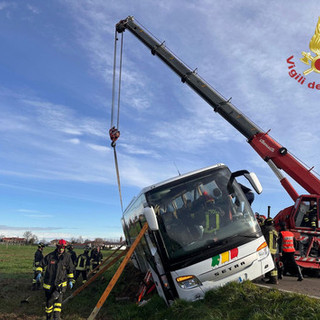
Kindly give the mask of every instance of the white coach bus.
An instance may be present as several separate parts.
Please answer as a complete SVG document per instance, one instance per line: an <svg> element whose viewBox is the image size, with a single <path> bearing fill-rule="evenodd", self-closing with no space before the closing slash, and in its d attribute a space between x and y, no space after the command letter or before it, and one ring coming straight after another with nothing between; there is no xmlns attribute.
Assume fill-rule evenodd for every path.
<svg viewBox="0 0 320 320"><path fill-rule="evenodd" d="M165 300L168 305L176 298L192 301L203 298L207 291L233 281L252 280L275 268L269 250L248 200L248 189L236 181L235 177L242 175L247 178L256 192L261 193L262 188L255 174L244 170L231 173L228 167L222 164L212 166L185 174L145 188L131 202L124 212L122 220L123 229L128 246L133 243L144 223L148 222L149 228L136 249L132 258L134 265L143 272L151 271L159 295Z"/></svg>

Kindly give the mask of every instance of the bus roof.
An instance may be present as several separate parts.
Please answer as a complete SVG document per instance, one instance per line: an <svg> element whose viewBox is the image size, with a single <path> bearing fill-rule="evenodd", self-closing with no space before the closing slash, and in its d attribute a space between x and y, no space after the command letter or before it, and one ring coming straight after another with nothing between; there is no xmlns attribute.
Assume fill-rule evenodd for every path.
<svg viewBox="0 0 320 320"><path fill-rule="evenodd" d="M228 167L223 163L219 163L214 165L206 167L196 170L180 175L171 178L155 184L149 186L144 188L140 191L138 195L133 198L126 208L123 213L124 216L126 212L131 206L135 201L135 199L139 198L141 194L147 193L149 191L172 182L185 178L189 176L192 176L202 172L208 171L212 169L224 168Z"/></svg>
<svg viewBox="0 0 320 320"><path fill-rule="evenodd" d="M196 170L180 175L176 176L158 183L154 184L144 188L140 191L139 196L141 193L145 193L151 190L161 186L189 176L192 176L199 173L213 169L217 168L221 168L226 167L226 165L221 163L218 163L218 164L210 166Z"/></svg>

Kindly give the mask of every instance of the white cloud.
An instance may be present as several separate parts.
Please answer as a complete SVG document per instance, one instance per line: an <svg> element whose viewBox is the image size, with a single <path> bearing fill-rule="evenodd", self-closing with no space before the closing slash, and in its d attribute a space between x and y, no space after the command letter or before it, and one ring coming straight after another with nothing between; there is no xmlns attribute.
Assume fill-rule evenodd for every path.
<svg viewBox="0 0 320 320"><path fill-rule="evenodd" d="M2 233L6 231L18 232L23 231L33 231L31 232L38 231L43 231L56 230L63 229L60 227L29 227L31 226L23 227L3 225L0 225L0 233Z"/></svg>
<svg viewBox="0 0 320 320"><path fill-rule="evenodd" d="M26 209L19 209L16 211L26 213L38 213L40 212L36 210Z"/></svg>
<svg viewBox="0 0 320 320"><path fill-rule="evenodd" d="M27 5L28 11L29 9L32 13L36 14L40 14L41 11L39 10L40 9L32 5L28 4Z"/></svg>
<svg viewBox="0 0 320 320"><path fill-rule="evenodd" d="M76 138L71 139L67 140L69 142L73 144L79 144L80 142L80 140Z"/></svg>
<svg viewBox="0 0 320 320"><path fill-rule="evenodd" d="M65 128L61 130L61 131L71 135L81 135L84 133L81 133L78 129L74 128Z"/></svg>
<svg viewBox="0 0 320 320"><path fill-rule="evenodd" d="M3 10L11 6L12 4L11 2L11 4L5 1L1 1L0 4L0 10Z"/></svg>
<svg viewBox="0 0 320 320"><path fill-rule="evenodd" d="M96 151L106 153L106 152L110 152L110 149L105 146L98 145L92 144L88 144L88 147Z"/></svg>
<svg viewBox="0 0 320 320"><path fill-rule="evenodd" d="M55 217L53 215L43 214L27 214L24 216L29 218L36 219L40 219L38 218L42 219L51 218Z"/></svg>
<svg viewBox="0 0 320 320"><path fill-rule="evenodd" d="M137 147L137 146L132 143L132 144L121 143L120 145L122 150L124 150L127 154L142 155L154 155L154 151L149 150Z"/></svg>
<svg viewBox="0 0 320 320"><path fill-rule="evenodd" d="M2 225L0 225L0 235L4 235L6 237L23 237L24 232L30 231L39 238L39 242L43 239L50 241L54 239L64 239L70 242L71 238L79 238L80 235L84 240L87 239L93 240L98 237L116 240L118 240L123 234L120 226L112 226L112 230L108 229L106 234L106 232L97 231L90 234L82 232L78 230L71 231L61 228L55 228L45 227L41 228L29 227L17 227Z"/></svg>

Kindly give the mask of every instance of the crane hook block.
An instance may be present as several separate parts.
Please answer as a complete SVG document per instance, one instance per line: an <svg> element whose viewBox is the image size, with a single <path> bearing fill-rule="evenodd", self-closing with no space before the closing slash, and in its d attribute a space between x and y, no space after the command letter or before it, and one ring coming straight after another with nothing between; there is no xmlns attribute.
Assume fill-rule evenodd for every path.
<svg viewBox="0 0 320 320"><path fill-rule="evenodd" d="M109 131L110 138L112 142L111 145L113 148L115 145L115 143L120 136L120 131L116 128L113 126Z"/></svg>

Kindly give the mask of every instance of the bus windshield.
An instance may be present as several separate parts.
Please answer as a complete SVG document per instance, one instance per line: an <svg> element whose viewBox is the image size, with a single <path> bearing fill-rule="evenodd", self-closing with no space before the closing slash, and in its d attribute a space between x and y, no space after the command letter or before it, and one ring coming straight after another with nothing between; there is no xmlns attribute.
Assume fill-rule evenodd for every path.
<svg viewBox="0 0 320 320"><path fill-rule="evenodd" d="M158 219L161 237L169 260L182 260L208 250L222 249L228 244L240 245L260 236L260 229L250 206L239 184L235 180L232 186L232 191L226 189L231 174L228 168L221 168L203 172L161 186L146 193L147 203L153 207Z"/></svg>

